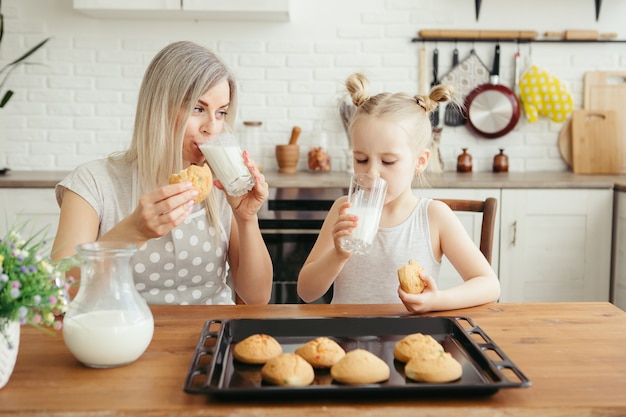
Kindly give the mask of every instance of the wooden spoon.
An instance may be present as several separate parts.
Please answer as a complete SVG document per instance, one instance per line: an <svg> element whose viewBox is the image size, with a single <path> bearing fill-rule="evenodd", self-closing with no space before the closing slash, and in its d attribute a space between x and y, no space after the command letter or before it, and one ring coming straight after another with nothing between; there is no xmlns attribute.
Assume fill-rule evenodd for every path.
<svg viewBox="0 0 626 417"><path fill-rule="evenodd" d="M301 128L298 126L294 126L292 130L291 135L289 142L290 145L294 145L297 144L297 141L301 132Z"/></svg>

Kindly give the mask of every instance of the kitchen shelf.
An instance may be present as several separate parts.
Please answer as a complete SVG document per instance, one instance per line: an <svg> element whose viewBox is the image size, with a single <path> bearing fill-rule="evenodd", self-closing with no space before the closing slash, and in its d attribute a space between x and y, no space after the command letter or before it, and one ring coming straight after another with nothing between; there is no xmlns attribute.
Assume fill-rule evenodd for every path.
<svg viewBox="0 0 626 417"><path fill-rule="evenodd" d="M626 43L626 39L609 39L587 40L556 39L513 39L491 38L470 38L472 39L464 38L459 39L443 38L424 38L417 37L412 38L412 42L440 42L455 43L464 42L468 43L489 42L491 43L496 42L504 43L504 42L527 43Z"/></svg>
<svg viewBox="0 0 626 417"><path fill-rule="evenodd" d="M602 4L602 0L594 0L595 6L595 18L596 22L599 20L600 12ZM477 22L479 19L480 12L482 0L475 0L475 18Z"/></svg>

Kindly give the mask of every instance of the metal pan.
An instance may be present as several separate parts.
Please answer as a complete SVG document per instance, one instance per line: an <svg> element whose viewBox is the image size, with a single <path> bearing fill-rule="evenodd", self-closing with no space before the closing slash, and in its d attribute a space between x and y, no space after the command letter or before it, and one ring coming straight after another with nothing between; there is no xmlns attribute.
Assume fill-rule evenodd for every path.
<svg viewBox="0 0 626 417"><path fill-rule="evenodd" d="M499 83L500 49L499 43L495 48L495 52L492 72L490 82L479 86L472 91L465 99L465 105L467 120L467 126L478 135L490 139L502 137L514 129L518 122L520 117L520 107L518 99L514 91L507 87Z"/></svg>
<svg viewBox="0 0 626 417"><path fill-rule="evenodd" d="M462 395L492 395L502 388L527 388L532 384L498 346L471 319L464 317L424 317L396 316L391 317L260 319L212 320L205 322L183 387L185 392L192 394L208 394L222 398L240 401L247 399L284 399L301 396L308 398L314 395L325 397L353 395L379 395L404 394L412 398L439 395L453 396ZM236 361L232 356L233 345L254 333L264 333L273 336L281 345L284 352L294 352L297 347L316 337L323 336L332 338L347 351L359 348L372 352L388 364L391 371L389 380L377 384L357 385L345 385L334 382L328 370L316 370L314 383L305 387L274 386L264 383L261 376L261 365L248 365ZM395 360L393 352L395 345L403 336L417 332L430 335L442 344L443 348L462 364L463 372L461 379L448 383L422 383L409 380L404 373L404 364Z"/></svg>

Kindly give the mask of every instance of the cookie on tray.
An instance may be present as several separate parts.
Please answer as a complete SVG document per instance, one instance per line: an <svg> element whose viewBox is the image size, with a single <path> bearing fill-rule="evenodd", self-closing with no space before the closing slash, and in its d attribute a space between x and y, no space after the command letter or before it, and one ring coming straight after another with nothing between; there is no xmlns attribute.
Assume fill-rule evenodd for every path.
<svg viewBox="0 0 626 417"><path fill-rule="evenodd" d="M301 356L315 368L329 368L342 358L345 356L345 351L337 342L327 337L318 337L318 338L311 340L300 346L295 351L295 353Z"/></svg>
<svg viewBox="0 0 626 417"><path fill-rule="evenodd" d="M416 294L422 293L425 287L425 282L421 279L420 275L425 269L416 261L411 259L408 263L399 268L397 273L401 289L407 293Z"/></svg>
<svg viewBox="0 0 626 417"><path fill-rule="evenodd" d="M282 347L278 341L270 335L259 333L251 335L237 343L233 349L233 357L240 362L251 364L264 364L269 360L280 355L282 352Z"/></svg>
<svg viewBox="0 0 626 417"><path fill-rule="evenodd" d="M194 199L194 203L198 203L206 199L210 193L212 186L213 178L211 170L208 165L205 164L201 166L195 165L191 165L187 168L177 173L172 174L169 178L169 184L179 183L188 181L193 184L193 189L197 190L199 193Z"/></svg>
<svg viewBox="0 0 626 417"><path fill-rule="evenodd" d="M405 374L409 379L420 382L433 383L445 383L457 380L462 377L462 365L448 352L443 352L439 355L435 356L418 356L414 357L405 364Z"/></svg>
<svg viewBox="0 0 626 417"><path fill-rule="evenodd" d="M382 382L388 380L390 376L390 369L386 362L367 350L361 349L356 349L346 353L345 356L330 368L331 375L334 381L344 384L354 385L361 384L372 384Z"/></svg>
<svg viewBox="0 0 626 417"><path fill-rule="evenodd" d="M419 333L414 333L406 336L397 342L394 347L394 358L401 362L408 362L413 356L426 356L424 355L436 356L443 352L444 350L443 346L430 335Z"/></svg>
<svg viewBox="0 0 626 417"><path fill-rule="evenodd" d="M309 385L314 381L315 375L313 367L302 357L294 353L283 353L267 361L261 370L262 377L265 382L275 385L288 386L305 386Z"/></svg>

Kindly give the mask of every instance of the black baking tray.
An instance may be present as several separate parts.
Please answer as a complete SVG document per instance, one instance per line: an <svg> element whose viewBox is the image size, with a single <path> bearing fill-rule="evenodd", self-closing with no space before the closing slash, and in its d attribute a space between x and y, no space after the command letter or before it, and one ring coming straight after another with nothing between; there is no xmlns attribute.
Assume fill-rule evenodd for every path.
<svg viewBox="0 0 626 417"><path fill-rule="evenodd" d="M339 396L352 394L430 396L444 394L492 395L502 388L523 388L531 386L531 382L486 333L468 317L427 316L389 316L383 317L239 319L211 320L205 322L183 387L184 391L191 394L208 394L226 399L265 398L286 398L290 396ZM281 345L284 352L293 352L299 346L316 337L323 336L332 338L347 351L359 348L368 350L384 360L390 367L390 378L382 383L359 385L344 385L333 381L328 370L317 370L314 384L304 387L273 386L261 380L261 365L249 365L236 361L232 355L232 348L238 342L255 333L264 333L273 336ZM442 344L445 351L449 352L461 363L463 370L461 379L448 383L423 383L410 380L404 374L404 364L394 359L393 350L396 343L405 336L414 333L429 334Z"/></svg>

